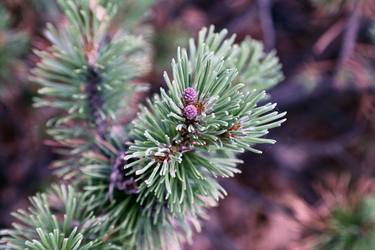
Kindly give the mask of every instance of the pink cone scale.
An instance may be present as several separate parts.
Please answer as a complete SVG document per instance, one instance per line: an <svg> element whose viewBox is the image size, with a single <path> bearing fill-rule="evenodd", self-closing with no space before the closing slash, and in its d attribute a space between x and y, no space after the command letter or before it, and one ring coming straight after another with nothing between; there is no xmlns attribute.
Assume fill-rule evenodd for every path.
<svg viewBox="0 0 375 250"><path fill-rule="evenodd" d="M191 87L189 87L185 89L183 93L183 98L185 102L190 103L195 102L197 97L197 93L195 89Z"/></svg>
<svg viewBox="0 0 375 250"><path fill-rule="evenodd" d="M198 114L197 108L193 105L187 105L184 109L184 114L185 116L188 120L192 120L196 118Z"/></svg>

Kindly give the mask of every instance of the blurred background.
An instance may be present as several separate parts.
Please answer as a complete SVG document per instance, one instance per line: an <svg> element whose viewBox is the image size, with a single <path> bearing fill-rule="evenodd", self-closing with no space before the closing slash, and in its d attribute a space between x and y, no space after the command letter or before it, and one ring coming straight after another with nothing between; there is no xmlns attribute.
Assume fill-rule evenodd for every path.
<svg viewBox="0 0 375 250"><path fill-rule="evenodd" d="M146 12L144 8L152 1L128 1L134 5L145 5L136 12L123 11L123 15L134 21L140 15L145 13L145 21L134 28L135 32L142 33L150 43L152 66L144 79L151 84L150 94L163 86L162 71L170 69L170 60L174 56L177 46L186 46L188 37L195 36L201 27L213 24L219 29L226 28L232 33L237 33L237 41L249 36L264 42L266 51L276 50L283 66L285 80L270 91L271 101L278 103L278 110L288 111L288 120L282 127L272 131L270 137L277 138L278 144L270 146L261 146L262 155L245 154L240 157L246 162L241 166L243 173L230 180L221 180L222 185L228 190L228 196L217 208L210 210L210 219L204 223L203 233L195 235L193 244L185 249L206 250L258 250L307 249L311 242L324 242L320 235L341 234L353 241L357 239L366 239L368 232L375 233L375 224L369 223L368 217L358 218L364 203L375 215L375 205L372 199L375 191L375 79L375 0L156 0ZM14 209L27 206L27 196L45 188L53 179L48 165L59 156L46 144L45 122L57 111L32 108L32 99L38 87L28 81L28 74L38 60L37 56L32 52L33 48L46 49L49 45L42 33L47 22L59 24L63 17L53 0L0 0L0 229L8 226L12 220L9 214ZM355 233L344 231L348 224L355 225ZM337 213L340 208L346 213Z"/></svg>

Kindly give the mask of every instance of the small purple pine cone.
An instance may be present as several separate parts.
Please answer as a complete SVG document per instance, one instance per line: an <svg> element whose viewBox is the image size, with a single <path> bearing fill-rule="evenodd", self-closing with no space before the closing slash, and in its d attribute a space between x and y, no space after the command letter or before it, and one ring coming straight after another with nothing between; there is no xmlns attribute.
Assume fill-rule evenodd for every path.
<svg viewBox="0 0 375 250"><path fill-rule="evenodd" d="M183 97L185 102L190 103L191 103L195 101L197 97L197 93L195 89L191 87L189 87L185 89L183 93Z"/></svg>
<svg viewBox="0 0 375 250"><path fill-rule="evenodd" d="M189 120L193 120L198 114L197 108L193 105L187 105L184 109L184 113L186 118Z"/></svg>

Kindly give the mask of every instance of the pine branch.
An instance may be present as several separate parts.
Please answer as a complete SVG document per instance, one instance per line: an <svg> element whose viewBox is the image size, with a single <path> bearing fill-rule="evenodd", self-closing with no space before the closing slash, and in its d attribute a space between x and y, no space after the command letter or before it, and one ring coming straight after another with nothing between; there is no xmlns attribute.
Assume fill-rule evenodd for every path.
<svg viewBox="0 0 375 250"><path fill-rule="evenodd" d="M13 31L10 26L10 20L9 14L5 8L4 8L0 2L0 75L3 79L7 79L9 74L9 70L17 58L21 56L25 51L27 47L28 41L27 36L25 33Z"/></svg>
<svg viewBox="0 0 375 250"><path fill-rule="evenodd" d="M111 128L129 99L123 97L133 94L131 82L142 70L136 51L144 46L141 40L125 34L113 34L109 30L117 8L113 2L105 0L62 0L58 2L69 21L65 29L49 26L46 34L52 45L49 51L36 51L42 59L33 72L32 80L41 85L40 97L36 99L36 106L48 106L62 109L62 114L49 122L50 132L55 141L51 143L62 147L57 148L67 158L54 164L62 168L60 173L75 180L74 184L81 192L77 196L83 197L77 205L63 195L61 201L65 207L62 225L70 225L72 215L77 213L77 225L100 218L101 224L86 231L78 226L77 232L70 226L68 230L61 230L59 221L55 220L54 211L48 209L48 199L41 196L34 204L35 218L21 228L16 226L8 232L10 236L5 239L10 249L16 249L23 244L20 233L28 231L24 239L28 247L59 246L64 250L77 249L125 249L146 250L165 249L178 250L186 240L190 241L193 231L200 230L200 221L206 217L206 209L216 205L226 194L216 177L230 177L239 172L237 154L246 151L261 153L254 147L260 143L276 143L272 140L264 138L272 128L280 126L285 120L285 113L275 111L276 104L263 104L268 97L265 91L283 79L279 62L274 53L264 53L260 43L249 38L239 45L234 44L235 35L226 40L227 30L216 34L213 27L201 31L197 41L191 40L188 49L177 49L177 59L172 61L172 78L165 73L166 88L149 100L146 107L142 107L135 120L123 128L126 136L111 133ZM23 212L19 219L25 221L26 216ZM41 234L36 230L39 226L44 230ZM11 246L14 237L18 245ZM40 226L40 220L47 226ZM90 215L81 211L91 211Z"/></svg>
<svg viewBox="0 0 375 250"><path fill-rule="evenodd" d="M68 178L75 175L70 172L79 169L79 159L81 154L95 145L95 133L103 139L110 131L109 124L113 123L122 112L132 94L140 89L130 83L143 71L142 50L145 45L141 38L132 36L121 31L114 34L110 32L111 21L116 14L117 6L108 1L103 1L103 5L99 5L96 1L79 0L58 2L68 19L68 24L62 29L48 25L46 35L52 45L50 51L34 51L41 57L41 61L33 71L31 79L43 87L39 90L41 97L35 98L35 107L53 107L63 110L62 114L48 122L49 133L56 140L56 144L60 145L58 152L68 157L53 164L60 174Z"/></svg>
<svg viewBox="0 0 375 250"><path fill-rule="evenodd" d="M216 158L211 152L219 150L241 152L248 150L259 153L252 145L260 143L274 143L273 140L261 138L272 128L279 126L284 121L283 117L285 113L272 112L276 105L268 104L260 106L256 105L266 97L266 93L251 89L251 85L247 86L236 82L237 69L229 67L237 63L244 66L245 62L230 60L242 50L237 46L232 46L234 37L224 41L226 32L214 33L212 27L208 33L205 29L201 31L196 45L190 41L189 53L184 49L178 49L177 60L172 61L173 81L166 73L164 77L168 87L168 92L161 88L161 94L148 101L148 107L143 107L137 119L133 122L134 126L131 132L134 142L129 148L129 153L124 159L134 161L125 165L125 169L129 169L129 174L135 174L140 182L140 193L138 201L146 206L153 206L152 203L166 203L169 209L174 213L180 213L191 209L191 205L202 197L212 197L216 200L223 197L225 193L214 178L217 176L230 177L239 171L235 165L241 161L236 160L234 153ZM262 71L257 74L262 75Z"/></svg>
<svg viewBox="0 0 375 250"><path fill-rule="evenodd" d="M200 230L199 219L206 217L205 212L205 208L198 202L193 206L191 210L174 216L164 204L155 204L152 206L145 206L137 202L139 195L139 189L134 175L128 175L123 169L124 159L121 157L126 149L120 141L113 137L111 141L102 141L98 144L100 151L90 151L83 155L84 166L82 170L86 180L82 184L85 192L88 197L96 197L94 201L90 203L92 210L99 214L105 214L109 219L113 234L111 238L112 243L120 246L124 249L150 250L155 249L180 249L182 243L187 240L191 240L193 229Z"/></svg>
<svg viewBox="0 0 375 250"><path fill-rule="evenodd" d="M239 150L237 145L231 145L236 136L243 136L239 126L226 125L228 131L214 127L205 135L202 130L204 141L207 137L209 143L200 145L193 143L192 136L199 136L191 133L186 129L172 135L168 134L173 131L177 132L178 123L169 125L168 120L173 123L174 115L168 116L173 109L174 105L167 93L162 89L163 102L157 94L154 104L149 101L149 107L156 116L152 116L147 108L143 108L131 127L129 128L130 134L126 141L134 141L129 147L124 144L122 139L113 137L98 141L99 150L94 150L84 153L81 160L82 172L85 176L82 184L88 195L97 197L96 202L91 204L93 210L102 213L113 219L111 223L118 232L132 232L133 237L129 238L126 234L118 237L123 246L132 249L180 249L187 236L191 235L194 227L199 229L199 219L205 217L205 209L212 206L226 194L215 178L217 175L230 176L240 171L235 166L242 161L236 159L234 151ZM238 111L233 114L246 116L246 112L240 108L236 108L237 104L244 109L253 107L254 120L274 109L274 105L266 105L262 107L256 107L256 102L266 97L264 93L255 90L246 95L249 99L244 98L242 92L236 92L241 89L246 90L245 85L237 83L233 71L228 66L217 73L223 72L227 74L232 74L233 85L229 82L222 82L221 88L228 92L223 98L236 96L234 103L219 105ZM158 138L163 138L167 135L176 140L168 146L160 149L162 154L155 153L154 164L160 166L152 167L146 157L132 159L137 152L137 144L141 143L146 151L152 152L155 148L149 141L141 142L139 137L149 139L151 134L159 134ZM226 52L217 48L213 42L210 48L203 49L194 45L191 49L207 56L196 54L194 58L224 65L211 51L216 50L225 54L231 51L239 54L239 50L228 47ZM273 113L256 122L261 126L275 120L273 124L266 125L271 127L279 125L282 121L278 121L284 114ZM187 104L198 100L195 88L187 88L178 98ZM270 140L257 138L264 135L267 130L262 130L257 133L253 133L254 137L246 143L252 145L256 142L274 142ZM177 72L189 72L182 70L176 70L182 63L182 50L179 50L179 60L172 64L173 72L177 78ZM216 136L225 142L226 146L217 150L217 143L212 139L215 131L219 131ZM165 172L172 177L152 173L156 170L166 167ZM225 121L225 112L221 115L217 114L212 121ZM220 35L211 31L211 35L207 37L207 41ZM178 85L172 85L171 81L166 77L168 84L177 91L176 87L183 89ZM258 79L264 75L264 71L259 71L257 76L253 75L254 79ZM159 182L149 186L151 175ZM195 122L185 118L187 125L195 126ZM204 89L210 83L207 79L200 86ZM226 60L227 65L232 65L238 61L232 60ZM192 67L205 73L205 67ZM218 79L219 82L226 78L225 74ZM184 76L179 79L189 79L194 77ZM154 194L155 188L159 189L159 194ZM118 166L125 166L125 171L121 170ZM177 155L182 156L179 164ZM196 64L204 65L197 59ZM229 53L227 58L235 58ZM175 154L165 155L166 151ZM166 161L176 159L175 163ZM247 86L251 89L251 80ZM126 158L120 158L125 152ZM243 142L242 146L249 148ZM209 154L209 161L205 159ZM186 180L182 182L176 178ZM145 240L144 235L149 235ZM181 111L181 115L186 115ZM141 175L139 171L144 171Z"/></svg>
<svg viewBox="0 0 375 250"><path fill-rule="evenodd" d="M371 177L365 176L359 176L355 177L348 175L329 175L318 182L317 189L321 194L321 200L317 207L313 208L307 205L306 207L299 205L304 211L304 216L297 216L301 226L300 233L300 242L306 247L310 249L321 249L325 250L334 249L371 249L375 243L374 235L375 231L374 217L375 213L375 198L373 194L375 190L374 181Z"/></svg>
<svg viewBox="0 0 375 250"><path fill-rule="evenodd" d="M139 24L142 20L140 19L146 15L146 17L151 7L155 1L153 0L129 0L125 1L121 0L114 0L119 6L119 8L118 12L121 16L122 17L117 18L122 25L128 30L134 29L135 26Z"/></svg>
<svg viewBox="0 0 375 250"><path fill-rule="evenodd" d="M45 250L58 249L71 250L78 249L82 250L97 249L120 249L104 243L106 231L102 229L105 222L105 218L96 218L87 206L91 201L86 199L82 194L76 192L72 187L62 186L53 186L50 192L43 194L38 194L30 199L31 206L27 211L23 210L19 210L12 215L19 221L13 224L14 229L4 230L1 233L4 237L1 244L0 249L14 249Z"/></svg>

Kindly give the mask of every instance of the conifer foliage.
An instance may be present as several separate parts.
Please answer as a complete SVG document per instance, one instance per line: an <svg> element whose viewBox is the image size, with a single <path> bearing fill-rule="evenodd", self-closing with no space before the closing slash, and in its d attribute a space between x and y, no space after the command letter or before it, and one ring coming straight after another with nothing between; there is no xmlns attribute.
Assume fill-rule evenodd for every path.
<svg viewBox="0 0 375 250"><path fill-rule="evenodd" d="M13 62L24 52L27 47L27 37L25 33L19 32L15 32L10 29L10 16L7 10L3 7L0 2L0 77L7 80L7 74L6 76L7 71Z"/></svg>
<svg viewBox="0 0 375 250"><path fill-rule="evenodd" d="M178 48L176 59L172 60L171 74L164 73L166 88L148 100L146 105L141 107L137 116L130 124L121 124L121 133L113 126L125 112L133 94L144 86L133 82L143 71L146 44L142 38L134 36L113 23L120 6L113 1L101 0L60 0L59 4L67 19L60 27L49 25L46 34L52 45L47 51L36 51L41 60L32 73L32 80L41 86L35 104L39 107L47 106L61 109L60 115L49 122L49 131L63 159L54 163L58 175L70 181L70 185L54 186L51 191L32 198L30 212L20 211L14 214L17 220L12 229L3 232L2 249L140 249L180 249L184 241L191 240L193 230L199 230L201 221L207 216L207 209L215 205L226 193L217 180L218 177L231 177L240 171L236 165L242 162L237 158L238 154L247 151L261 153L255 146L261 143L276 143L266 137L270 129L280 126L285 120L285 114L275 110L276 105L268 102L269 97L265 91L282 80L279 62L274 52L264 54L262 44L249 38L236 45L234 36L227 38L227 30L216 33L213 27L202 29L196 41L191 39L188 49Z"/></svg>

